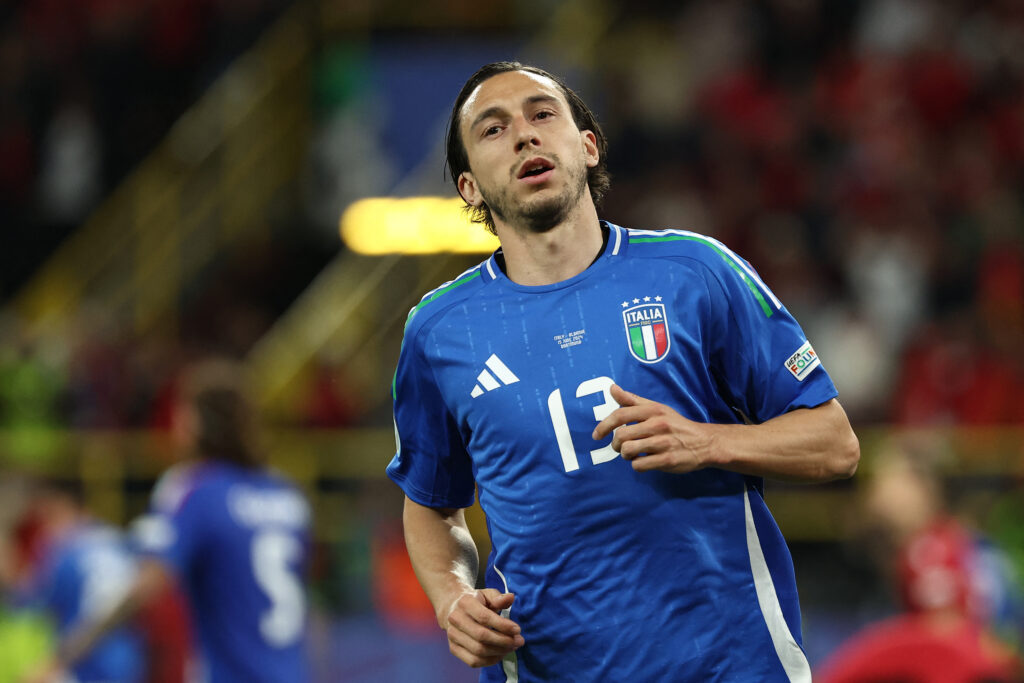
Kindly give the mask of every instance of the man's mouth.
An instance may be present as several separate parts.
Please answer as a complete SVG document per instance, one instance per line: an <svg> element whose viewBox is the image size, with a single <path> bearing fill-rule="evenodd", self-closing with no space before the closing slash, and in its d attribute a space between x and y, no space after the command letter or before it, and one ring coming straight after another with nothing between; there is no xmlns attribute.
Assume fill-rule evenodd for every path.
<svg viewBox="0 0 1024 683"><path fill-rule="evenodd" d="M518 179L535 179L546 174L554 169L554 165L550 162L541 158L534 158L524 163L520 168L518 175Z"/></svg>

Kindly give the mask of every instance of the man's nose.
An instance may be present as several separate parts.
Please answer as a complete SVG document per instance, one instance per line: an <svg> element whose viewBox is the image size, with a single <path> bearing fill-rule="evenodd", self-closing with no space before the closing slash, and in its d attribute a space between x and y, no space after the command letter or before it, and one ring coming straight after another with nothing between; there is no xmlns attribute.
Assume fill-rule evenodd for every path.
<svg viewBox="0 0 1024 683"><path fill-rule="evenodd" d="M515 138L516 144L515 148L516 152L521 152L527 145L540 146L540 140L535 127L528 121L521 117L515 120L513 124L515 128Z"/></svg>

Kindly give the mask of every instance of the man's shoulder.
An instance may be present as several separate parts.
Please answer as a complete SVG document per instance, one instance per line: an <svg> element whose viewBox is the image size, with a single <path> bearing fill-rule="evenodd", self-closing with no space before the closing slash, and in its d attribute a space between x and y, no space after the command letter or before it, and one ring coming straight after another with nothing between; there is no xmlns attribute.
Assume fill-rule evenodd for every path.
<svg viewBox="0 0 1024 683"><path fill-rule="evenodd" d="M179 510L187 501L199 497L205 492L224 487L228 483L223 471L214 462L202 461L189 461L174 465L165 471L156 483L152 494L153 506L160 512L172 514Z"/></svg>
<svg viewBox="0 0 1024 683"><path fill-rule="evenodd" d="M720 261L737 259L736 254L724 244L713 237L689 230L670 228L671 229L649 230L630 229L626 231L630 254L635 257L644 258L665 258L682 257L717 265Z"/></svg>
<svg viewBox="0 0 1024 683"><path fill-rule="evenodd" d="M701 277L707 278L709 273L719 281L733 280L747 284L756 283L763 288L763 284L750 264L725 244L714 237L683 229L664 229L660 230L627 230L630 257L638 259L660 259L687 267Z"/></svg>
<svg viewBox="0 0 1024 683"><path fill-rule="evenodd" d="M420 300L409 312L405 326L405 336L409 337L435 320L445 312L462 303L477 293L483 284L482 271L485 261L468 269L456 277L425 293Z"/></svg>
<svg viewBox="0 0 1024 683"><path fill-rule="evenodd" d="M629 253L636 258L663 258L679 263L689 264L691 271L710 285L709 291L716 290L727 298L748 293L767 317L771 317L774 311L782 308L782 304L757 273L752 265L719 240L699 233L678 229L655 230L629 230Z"/></svg>

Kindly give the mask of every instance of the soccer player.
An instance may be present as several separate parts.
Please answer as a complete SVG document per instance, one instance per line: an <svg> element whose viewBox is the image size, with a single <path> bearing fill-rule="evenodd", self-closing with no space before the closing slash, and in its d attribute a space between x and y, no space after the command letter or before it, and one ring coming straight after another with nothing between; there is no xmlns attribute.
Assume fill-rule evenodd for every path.
<svg viewBox="0 0 1024 683"><path fill-rule="evenodd" d="M604 135L586 104L558 78L537 68L502 61L485 66L468 80L453 106L446 149L451 176L472 214L496 233L502 245L490 258L422 298L408 318L393 388L398 448L387 473L405 491L404 524L409 555L455 656L481 671L484 681L809 681L810 669L801 645L800 615L791 557L763 498L763 477L815 483L853 475L860 448L832 383L800 327L747 263L714 239L683 230L629 230L599 219L596 205L608 187ZM463 515L477 491L492 541L483 588L476 588L478 558Z"/></svg>
<svg viewBox="0 0 1024 683"><path fill-rule="evenodd" d="M42 479L35 484L29 511L41 534L42 553L32 577L20 593L14 593L27 605L41 608L54 618L58 639L101 615L120 599L135 576L137 566L119 530L91 518L83 503L80 482L55 477ZM135 683L143 679L143 650L141 640L128 628L122 627L106 634L87 657L82 658L68 671L77 682Z"/></svg>
<svg viewBox="0 0 1024 683"><path fill-rule="evenodd" d="M151 515L138 523L137 535L142 554L138 577L124 599L101 620L75 632L63 641L55 670L68 666L88 651L99 635L128 617L177 578L188 598L206 680L212 683L297 683L310 679L306 653L307 614L304 582L309 556L311 514L306 500L295 487L267 469L253 438L254 421L235 365L212 360L192 372L177 424L193 445L197 460L171 468L159 481L153 494Z"/></svg>

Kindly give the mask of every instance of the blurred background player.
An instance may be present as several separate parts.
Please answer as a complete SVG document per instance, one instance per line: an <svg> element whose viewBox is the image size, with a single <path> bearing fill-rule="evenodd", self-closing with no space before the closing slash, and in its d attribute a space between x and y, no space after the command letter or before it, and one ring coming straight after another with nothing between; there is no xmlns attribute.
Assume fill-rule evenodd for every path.
<svg viewBox="0 0 1024 683"><path fill-rule="evenodd" d="M187 595L199 648L201 675L211 683L239 681L297 683L310 679L306 658L307 608L304 580L308 568L311 511L303 495L288 482L265 468L263 455L256 444L254 420L238 366L225 361L209 361L195 367L185 382L185 398L176 412L175 431L189 443L195 459L171 468L158 482L152 498L151 514L137 524L137 536L142 555L136 580L115 607L102 618L70 634L62 641L58 656L44 679L55 680L61 670L72 666L93 648L99 637L162 592L170 581L177 579Z"/></svg>
<svg viewBox="0 0 1024 683"><path fill-rule="evenodd" d="M43 610L54 619L57 637L64 638L75 629L96 620L123 598L136 575L136 565L121 534L117 529L93 519L84 506L79 481L71 479L45 478L35 484L23 522L34 529L33 568L14 589L18 601L27 606ZM143 644L137 632L126 625L107 632L86 656L81 657L68 669L69 679L78 682L132 683L143 680L144 668Z"/></svg>
<svg viewBox="0 0 1024 683"><path fill-rule="evenodd" d="M950 511L943 485L931 462L898 444L890 443L866 490L863 505L871 552L877 557L895 589L902 613L872 624L855 634L819 667L814 680L824 683L870 683L874 682L939 683L1017 682L1024 680L1020 657L1009 646L1020 637L1021 617L1018 581L1004 552Z"/></svg>

